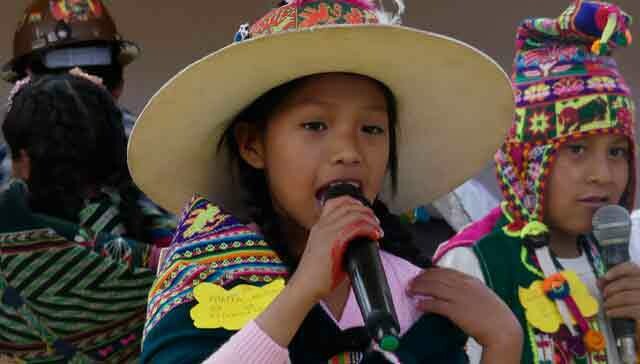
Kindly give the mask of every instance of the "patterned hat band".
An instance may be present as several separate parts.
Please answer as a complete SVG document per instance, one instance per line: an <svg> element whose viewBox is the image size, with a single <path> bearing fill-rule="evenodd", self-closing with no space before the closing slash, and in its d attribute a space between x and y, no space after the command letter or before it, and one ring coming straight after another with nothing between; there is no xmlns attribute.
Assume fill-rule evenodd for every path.
<svg viewBox="0 0 640 364"><path fill-rule="evenodd" d="M377 5L374 0L290 0L281 2L282 5L274 9L253 24L242 24L235 36L234 41L239 42L244 40L286 31L301 30L319 26L338 25L392 24L400 24L402 15L405 10L404 0L393 0L397 9L395 13L387 13L383 7L383 1L379 0Z"/></svg>
<svg viewBox="0 0 640 364"><path fill-rule="evenodd" d="M612 78L597 76L588 79L584 82L574 78L567 78L559 80L551 86L545 82L529 86L526 90L527 96L541 98L545 97L554 98L546 95L556 92L562 87L584 88L588 94L558 101L536 103L530 106L516 108L515 123L510 131L508 140L525 143L544 144L554 140L593 130L606 129L621 129L626 135L633 136L635 120L635 108L633 100L624 94L608 93L601 93L606 88L612 91L616 86ZM594 92L587 88L598 88L599 92Z"/></svg>

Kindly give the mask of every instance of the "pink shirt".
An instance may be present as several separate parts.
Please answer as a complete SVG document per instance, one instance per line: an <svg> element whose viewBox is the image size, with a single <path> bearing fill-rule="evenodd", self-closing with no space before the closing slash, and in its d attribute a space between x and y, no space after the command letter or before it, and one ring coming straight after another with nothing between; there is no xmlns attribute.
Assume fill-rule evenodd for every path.
<svg viewBox="0 0 640 364"><path fill-rule="evenodd" d="M212 364L238 362L249 364L254 363L267 363L282 364L289 363L289 356L288 349L280 346L271 339L255 322L251 321L210 357L203 363ZM406 288L410 280L420 273L420 268L402 259L381 250L380 255L391 292L402 335L417 321L421 314L415 307L415 301L406 294ZM337 321L322 302L321 305L342 331L354 327L364 326L364 321L352 290L351 289L341 318Z"/></svg>

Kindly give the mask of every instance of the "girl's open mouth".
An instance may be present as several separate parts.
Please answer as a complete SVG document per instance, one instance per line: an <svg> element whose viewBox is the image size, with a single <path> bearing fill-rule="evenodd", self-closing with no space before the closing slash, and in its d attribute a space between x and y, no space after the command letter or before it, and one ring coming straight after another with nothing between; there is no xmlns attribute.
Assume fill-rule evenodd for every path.
<svg viewBox="0 0 640 364"><path fill-rule="evenodd" d="M346 179L340 180L334 180L324 185L316 191L316 199L320 207L324 206L327 198L327 194L326 193L329 188L336 185L345 184L349 184L355 187L359 190L361 190L362 184L360 181L352 179Z"/></svg>

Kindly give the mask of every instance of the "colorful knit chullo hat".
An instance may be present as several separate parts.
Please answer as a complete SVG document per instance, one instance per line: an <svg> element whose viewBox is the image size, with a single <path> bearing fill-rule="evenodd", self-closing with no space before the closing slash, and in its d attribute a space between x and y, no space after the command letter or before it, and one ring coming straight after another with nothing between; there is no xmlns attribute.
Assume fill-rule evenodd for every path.
<svg viewBox="0 0 640 364"><path fill-rule="evenodd" d="M548 230L543 223L545 189L556 152L560 146L568 141L599 134L617 134L629 137L634 156L634 108L629 88L622 77L611 54L616 48L631 44L630 24L631 17L612 4L600 2L576 0L558 19L541 18L526 19L517 30L516 54L512 79L517 106L515 120L502 147L495 156L501 187L507 202L507 209L513 220L504 230L508 235L525 237L538 235ZM629 189L620 204L632 209L635 189L635 157L631 164Z"/></svg>

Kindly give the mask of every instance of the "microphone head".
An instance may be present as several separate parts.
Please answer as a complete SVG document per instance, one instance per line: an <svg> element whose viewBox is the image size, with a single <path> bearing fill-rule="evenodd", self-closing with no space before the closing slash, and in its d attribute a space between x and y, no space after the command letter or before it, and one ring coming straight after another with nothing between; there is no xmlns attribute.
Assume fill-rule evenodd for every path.
<svg viewBox="0 0 640 364"><path fill-rule="evenodd" d="M631 231L631 221L630 216L627 210L621 206L617 205L607 205L598 209L592 218L593 234L600 244L601 246L605 247L611 245L628 243Z"/></svg>
<svg viewBox="0 0 640 364"><path fill-rule="evenodd" d="M349 196L361 202L366 206L370 206L370 204L364 196L359 188L349 183L337 183L329 186L323 194L321 200L322 206L330 199L339 197L344 196Z"/></svg>

